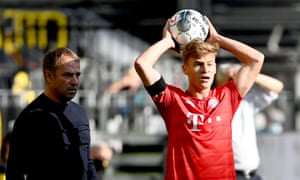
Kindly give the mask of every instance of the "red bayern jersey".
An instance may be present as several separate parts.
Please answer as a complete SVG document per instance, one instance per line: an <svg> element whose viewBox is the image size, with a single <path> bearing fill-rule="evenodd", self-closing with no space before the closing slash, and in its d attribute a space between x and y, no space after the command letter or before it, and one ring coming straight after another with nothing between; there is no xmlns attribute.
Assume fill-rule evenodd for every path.
<svg viewBox="0 0 300 180"><path fill-rule="evenodd" d="M152 98L165 122L168 134L167 158L165 180L181 180L185 179L192 180L231 180L235 179L235 174L231 135L231 124L234 113L242 99L233 81L230 82L220 87L211 90L208 97L204 99L200 99L192 97L187 93L176 87L168 85L163 93L152 97Z"/></svg>

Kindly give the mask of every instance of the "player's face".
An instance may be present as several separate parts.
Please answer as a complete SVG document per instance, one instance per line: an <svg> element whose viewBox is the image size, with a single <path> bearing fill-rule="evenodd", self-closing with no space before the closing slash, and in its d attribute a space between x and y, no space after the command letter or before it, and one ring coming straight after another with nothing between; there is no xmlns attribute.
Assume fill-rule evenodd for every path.
<svg viewBox="0 0 300 180"><path fill-rule="evenodd" d="M216 57L216 53L208 53L200 58L196 58L190 57L183 66L183 70L184 72L188 77L190 85L191 86L196 89L200 89L200 90L204 89L211 88L214 78L216 71L216 65L215 61Z"/></svg>
<svg viewBox="0 0 300 180"><path fill-rule="evenodd" d="M66 102L70 100L75 96L79 86L79 77L81 73L80 70L80 63L78 59L74 59L73 57L69 56L62 56L59 61L58 61L56 66L56 70L51 76L51 83L50 81L51 87L51 93L54 98L59 102Z"/></svg>

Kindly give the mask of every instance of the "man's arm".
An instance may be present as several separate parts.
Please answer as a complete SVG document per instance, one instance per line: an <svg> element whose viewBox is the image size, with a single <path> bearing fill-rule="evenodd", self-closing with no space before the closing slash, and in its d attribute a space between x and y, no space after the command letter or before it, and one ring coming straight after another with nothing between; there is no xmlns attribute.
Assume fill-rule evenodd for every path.
<svg viewBox="0 0 300 180"><path fill-rule="evenodd" d="M132 66L122 78L112 83L105 91L111 94L117 93L122 90L124 89L128 89L130 92L135 93L138 88L142 85L142 83L138 75L133 67Z"/></svg>
<svg viewBox="0 0 300 180"><path fill-rule="evenodd" d="M98 180L99 178L96 170L95 165L91 158L90 153L90 147L89 145L88 155L87 159L88 157L88 180Z"/></svg>
<svg viewBox="0 0 300 180"><path fill-rule="evenodd" d="M163 53L172 48L175 48L175 44L173 40L172 39L171 34L168 32L167 27L168 21L167 21L164 27L163 31L163 35L162 39L151 46L142 53L136 60L134 64L135 69L142 81L145 86L149 86L154 84L154 83L160 79L161 75L158 71L154 69L154 65L158 60Z"/></svg>
<svg viewBox="0 0 300 180"><path fill-rule="evenodd" d="M259 73L256 78L255 81L256 84L261 87L268 91L271 91L278 94L279 93L281 92L284 87L284 86L283 82L276 78L266 74L260 73ZM241 65L239 64L233 64L229 63L227 64L222 65L224 66L220 66L218 72L219 70L222 74L222 77L225 79L230 79L234 77L241 67ZM227 77L229 78L226 78Z"/></svg>
<svg viewBox="0 0 300 180"><path fill-rule="evenodd" d="M271 91L275 93L280 93L282 90L284 86L283 82L278 79L265 74L260 73L257 77L255 83L265 89Z"/></svg>
<svg viewBox="0 0 300 180"><path fill-rule="evenodd" d="M208 24L209 22L210 33L210 37L207 41L218 42L221 48L231 53L235 56L242 62L242 66L241 68L233 78L234 81L241 96L245 96L252 86L253 85L258 74L261 70L264 60L264 56L262 53L255 49L243 43L221 35L217 33L210 21L209 21L207 17Z"/></svg>

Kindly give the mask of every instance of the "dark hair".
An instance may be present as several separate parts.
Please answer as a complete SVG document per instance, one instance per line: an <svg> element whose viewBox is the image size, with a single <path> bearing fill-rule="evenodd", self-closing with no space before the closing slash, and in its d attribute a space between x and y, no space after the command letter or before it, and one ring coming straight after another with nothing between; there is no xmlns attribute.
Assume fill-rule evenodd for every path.
<svg viewBox="0 0 300 180"><path fill-rule="evenodd" d="M51 50L44 56L43 61L43 72L45 73L46 70L53 72L55 71L56 62L64 55L70 56L75 58L79 60L80 59L77 54L70 49L68 48L63 47L61 48L56 48L52 50Z"/></svg>

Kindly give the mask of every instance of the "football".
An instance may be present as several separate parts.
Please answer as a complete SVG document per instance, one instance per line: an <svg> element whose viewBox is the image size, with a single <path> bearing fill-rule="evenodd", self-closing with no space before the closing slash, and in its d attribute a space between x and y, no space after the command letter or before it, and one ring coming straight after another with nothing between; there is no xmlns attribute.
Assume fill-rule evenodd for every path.
<svg viewBox="0 0 300 180"><path fill-rule="evenodd" d="M201 40L201 41L205 41L207 39L209 31L209 27L207 22L203 15L199 12L195 10L191 9L184 9L177 11L171 18L168 25L168 29L174 39L178 44L181 47L192 40L196 39L197 38Z"/></svg>

